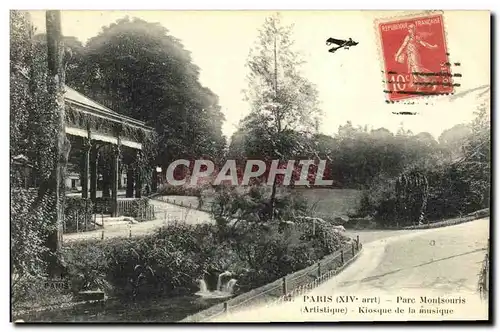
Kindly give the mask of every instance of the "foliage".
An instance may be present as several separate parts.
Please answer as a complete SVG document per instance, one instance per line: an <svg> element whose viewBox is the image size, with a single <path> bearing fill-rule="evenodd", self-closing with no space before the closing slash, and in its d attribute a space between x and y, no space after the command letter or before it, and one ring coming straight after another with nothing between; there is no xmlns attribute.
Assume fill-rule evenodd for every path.
<svg viewBox="0 0 500 332"><path fill-rule="evenodd" d="M399 223L408 224L414 223L422 224L425 215L429 193L429 183L426 174L416 169L412 169L401 174L396 180L395 186L396 202L396 217Z"/></svg>
<svg viewBox="0 0 500 332"><path fill-rule="evenodd" d="M86 279L92 279L96 274L102 276L100 279L106 280L116 292L117 296L135 297L171 294L180 288L191 291L195 290L197 286L197 280L204 274L206 269L218 259L216 253L217 249L213 240L213 227L208 225L193 226L182 224L174 224L159 230L156 234L130 239L114 239L89 243L74 243L65 248L65 258L69 265L72 274L83 274Z"/></svg>
<svg viewBox="0 0 500 332"><path fill-rule="evenodd" d="M423 216L429 221L463 215L478 210L489 207L489 197L491 181L490 176L490 151L491 137L487 107L482 105L478 110L476 118L470 125L462 128L470 128L468 136L460 136L462 157L457 158L457 143L452 143L450 131L446 133L447 139L441 138L442 142L452 146L452 150L446 150L445 146L442 151L450 151L443 156L453 156L455 159L445 158L443 163L437 164L414 163L412 168L401 173L396 177L386 174L381 174L364 192L359 215L372 215L384 226L396 226L409 225L423 221Z"/></svg>
<svg viewBox="0 0 500 332"><path fill-rule="evenodd" d="M91 227L93 220L93 213L94 207L93 203L90 199L86 199L78 197L66 197L65 202L65 227L64 231L69 233L72 232L81 231Z"/></svg>
<svg viewBox="0 0 500 332"><path fill-rule="evenodd" d="M269 193L269 189L264 186L252 186L248 189L231 186L219 186L216 190L215 196L211 206L211 213L217 224L223 227L230 225L235 225L242 221L248 223L262 223L269 220L269 206L268 201ZM287 220L295 217L296 214L304 214L307 210L307 205L304 199L300 196L285 191L284 193L276 197L275 206L275 216L281 220Z"/></svg>
<svg viewBox="0 0 500 332"><path fill-rule="evenodd" d="M308 137L319 119L319 112L316 88L300 73L300 67L304 63L298 53L293 50L292 26L285 26L281 24L279 15L275 15L266 19L254 48L250 52L248 63L250 71L248 78L249 87L246 94L251 107L251 113L240 123L240 131L236 136L239 143L244 146L235 152L233 143L233 153L250 159L271 160L287 160L310 151L310 147L304 146L302 142L309 142L302 139ZM266 213L274 220L276 193L277 184L275 180L270 196L269 207Z"/></svg>
<svg viewBox="0 0 500 332"><path fill-rule="evenodd" d="M174 223L159 229L155 234L129 239L113 239L90 242L77 242L68 244L64 249L64 257L69 267L70 274L84 280L81 284L101 285L116 296L136 299L144 297L187 294L198 290L198 280L225 271L231 271L241 284L238 292L242 292L265 284L293 271L306 267L336 249L346 239L340 235L334 235L318 226L314 237L303 227L288 229L276 223L263 223L259 224L243 223L232 229L232 236L228 238L228 230L215 225L189 225L182 223Z"/></svg>
<svg viewBox="0 0 500 332"><path fill-rule="evenodd" d="M67 67L69 84L110 108L125 115L144 121L155 129L158 135L154 153L148 163L161 165L165 170L171 161L182 158L197 158L205 154L218 161L226 143L221 130L223 115L218 104L218 97L211 91L199 83L199 69L192 62L191 56L178 39L169 34L167 29L156 23L150 23L137 18L129 19L127 16L104 28L98 35L91 38L83 48L78 44L72 43L69 47L73 49L74 61Z"/></svg>
<svg viewBox="0 0 500 332"><path fill-rule="evenodd" d="M33 274L40 274L47 262L51 273L56 273L57 253L59 241L58 232L60 228L58 214L62 209L56 209L56 168L59 168L60 174L64 174L64 158L68 150L67 142L61 142L59 133L60 115L55 98L56 93L50 94L48 82L55 86L53 80L48 80L47 67L47 57L33 40L34 31L27 13L19 11L10 11L11 32L10 79L10 112L12 130L10 134L11 176L13 186L12 197L25 194L18 188L20 172L14 159L22 155L31 170L32 176L37 179L38 190L32 198L22 197L12 202L11 211L17 211L11 218L14 255L19 255L13 260L14 274L20 273L25 281ZM63 193L59 206L63 205ZM46 247L50 248L51 252L47 252ZM25 250L19 246L26 246Z"/></svg>
<svg viewBox="0 0 500 332"><path fill-rule="evenodd" d="M157 192L161 195L187 196L191 196L200 197L202 194L202 188L195 186L179 186L173 185L165 184L159 187Z"/></svg>
<svg viewBox="0 0 500 332"><path fill-rule="evenodd" d="M47 249L44 245L44 237L49 230L45 222L45 219L50 210L50 204L40 205L38 209L34 211L30 210L30 206L36 198L36 193L23 189L17 188L11 190L11 256L13 278L13 284L16 285L18 280L22 278L37 277L44 275L45 271L44 255L47 254Z"/></svg>
<svg viewBox="0 0 500 332"><path fill-rule="evenodd" d="M21 311L32 311L38 307L57 306L64 302L69 302L73 299L68 287L67 279L49 279L39 276L25 275L12 287L12 310L14 315Z"/></svg>
<svg viewBox="0 0 500 332"><path fill-rule="evenodd" d="M53 294L46 289L41 283L46 277L47 258L51 255L45 242L48 233L53 231L50 224L46 223L47 217L53 208L48 200L44 199L33 211L31 207L36 198L36 192L31 191L19 188L11 188L11 220L11 244L10 249L12 269L11 272L11 292L12 296L11 300L14 309L24 305L32 304L33 301L37 302L37 299L44 299L39 304L45 301L50 301Z"/></svg>

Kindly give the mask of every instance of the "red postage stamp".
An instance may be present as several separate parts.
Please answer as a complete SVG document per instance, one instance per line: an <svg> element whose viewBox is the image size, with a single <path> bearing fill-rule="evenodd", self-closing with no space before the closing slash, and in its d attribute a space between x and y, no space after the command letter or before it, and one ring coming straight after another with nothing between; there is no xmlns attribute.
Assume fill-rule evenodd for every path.
<svg viewBox="0 0 500 332"><path fill-rule="evenodd" d="M385 70L384 70L387 100L391 102L400 101L425 95L436 95L449 94L453 92L451 68L448 57L444 26L443 16L439 14L392 20L377 23L377 28L380 39Z"/></svg>

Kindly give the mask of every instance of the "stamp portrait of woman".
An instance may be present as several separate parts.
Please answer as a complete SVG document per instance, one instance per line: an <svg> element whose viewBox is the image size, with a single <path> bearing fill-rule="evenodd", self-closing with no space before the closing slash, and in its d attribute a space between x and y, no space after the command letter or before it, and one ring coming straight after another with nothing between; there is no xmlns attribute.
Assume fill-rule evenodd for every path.
<svg viewBox="0 0 500 332"><path fill-rule="evenodd" d="M424 47L428 49L435 49L439 46L430 44L422 39L424 33L416 33L416 27L413 23L408 26L408 33L405 37L401 45L395 55L395 61L402 64L406 62L410 79L409 86L418 91L426 85L424 84L415 84L418 83L426 83L432 86L434 91L436 89L436 85L432 84L432 77L427 75L419 75L419 73L431 73L431 71L427 69L422 65L421 56L419 48Z"/></svg>

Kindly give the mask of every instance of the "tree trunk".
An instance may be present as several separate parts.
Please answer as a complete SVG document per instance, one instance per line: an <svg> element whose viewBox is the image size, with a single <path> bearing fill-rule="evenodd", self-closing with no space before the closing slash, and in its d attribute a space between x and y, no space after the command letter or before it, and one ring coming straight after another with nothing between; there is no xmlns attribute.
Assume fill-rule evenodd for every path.
<svg viewBox="0 0 500 332"><path fill-rule="evenodd" d="M64 214L64 209L65 189L64 182L67 162L70 148L69 143L66 137L65 128L64 80L65 76L63 62L63 48L61 30L60 11L46 11L47 52L48 68L47 86L49 97L49 107L48 112L52 112L54 116L54 124L57 131L55 143L55 155L58 161L54 163L54 170L49 180L48 188L53 190L54 208L56 213L52 213L53 219L48 222L54 226L48 236L46 244L50 251L50 255L48 269L50 275L55 275L61 271L60 252L62 240L62 229Z"/></svg>
<svg viewBox="0 0 500 332"><path fill-rule="evenodd" d="M274 40L274 83L275 101L277 101L278 93L278 75L277 52L277 41L275 35ZM272 187L272 190L270 200L270 208L271 220L274 220L276 215L275 212L275 206L277 187L277 176L275 176ZM281 123L278 109L274 109L278 134L278 136L281 131Z"/></svg>

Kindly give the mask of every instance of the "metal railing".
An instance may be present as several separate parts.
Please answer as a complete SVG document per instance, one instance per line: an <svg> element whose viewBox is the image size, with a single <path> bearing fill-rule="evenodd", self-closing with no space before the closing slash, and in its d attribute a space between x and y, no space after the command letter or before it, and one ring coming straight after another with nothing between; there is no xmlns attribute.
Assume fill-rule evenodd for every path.
<svg viewBox="0 0 500 332"><path fill-rule="evenodd" d="M124 199L118 200L117 211L117 216L129 216L134 218L139 221L144 221L151 220L155 219L155 209L154 205L148 205L144 206L134 199Z"/></svg>
<svg viewBox="0 0 500 332"><path fill-rule="evenodd" d="M223 303L216 305L196 314L186 318L182 322L209 321L231 312L236 312L241 310L254 304L263 305L278 305L310 291L339 273L353 261L361 250L362 246L357 235L356 240L352 240L337 252L326 257L321 260L314 265L286 276L271 283L235 297Z"/></svg>

